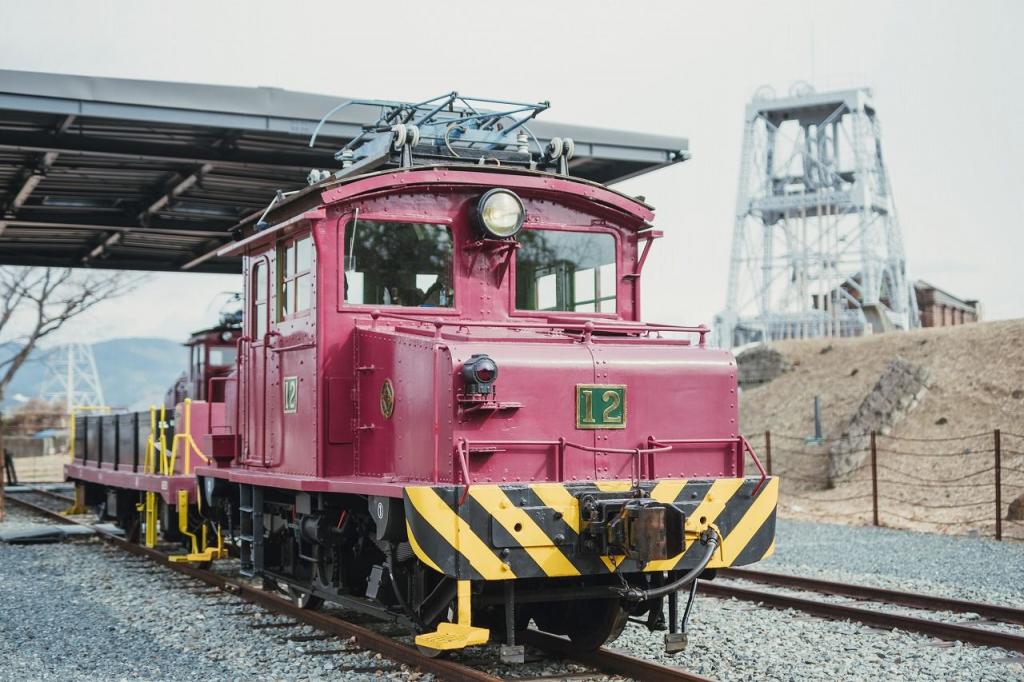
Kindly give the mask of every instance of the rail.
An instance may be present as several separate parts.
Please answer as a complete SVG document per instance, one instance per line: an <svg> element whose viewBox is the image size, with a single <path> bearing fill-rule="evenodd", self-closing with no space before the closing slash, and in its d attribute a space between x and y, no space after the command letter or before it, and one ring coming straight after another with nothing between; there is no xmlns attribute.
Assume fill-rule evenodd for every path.
<svg viewBox="0 0 1024 682"><path fill-rule="evenodd" d="M795 575L761 571L745 568L723 568L716 572L721 577L817 592L916 608L975 614L982 617L1014 624L1024 625L1024 609L970 600L963 600L826 580Z"/></svg>
<svg viewBox="0 0 1024 682"><path fill-rule="evenodd" d="M72 523L92 528L103 542L152 561L273 612L284 615L323 632L354 640L361 647L436 676L441 679L457 682L497 682L501 678L452 660L431 657L387 635L325 613L302 608L287 600L242 581L184 563L172 561L171 557L158 550L136 544L87 523L68 518L62 514L21 499L14 499L14 503L64 523ZM564 638L530 630L527 634L526 642L543 651L566 657L605 672L653 682L711 682L708 678L677 668L602 648L595 651L580 651Z"/></svg>
<svg viewBox="0 0 1024 682"><path fill-rule="evenodd" d="M998 647L1013 651L1024 652L1024 636L1003 631L987 629L904 615L866 608L862 608L815 599L796 597L769 591L750 589L702 581L701 589L704 594L713 597L748 601L773 608L798 610L822 618L853 621L872 626L890 629L898 629L930 635L946 641L956 641L985 646Z"/></svg>

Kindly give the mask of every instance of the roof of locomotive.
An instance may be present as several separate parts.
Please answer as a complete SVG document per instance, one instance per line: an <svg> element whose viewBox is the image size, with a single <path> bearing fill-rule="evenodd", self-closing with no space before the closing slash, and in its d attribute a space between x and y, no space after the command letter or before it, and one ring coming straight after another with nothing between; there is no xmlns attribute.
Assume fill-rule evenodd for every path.
<svg viewBox="0 0 1024 682"><path fill-rule="evenodd" d="M562 192L591 200L628 214L646 227L653 218L653 207L636 197L632 197L600 183L576 177L515 167L446 164L405 168L392 168L324 182L302 189L274 206L271 210L253 213L233 228L232 232L239 241L225 246L217 254L221 256L239 255L250 245L268 238L279 229L291 224L308 212L345 199L391 187L405 188L434 184L495 185L488 176L501 175L510 189L542 189ZM256 231L257 224L264 221L268 224L268 228Z"/></svg>

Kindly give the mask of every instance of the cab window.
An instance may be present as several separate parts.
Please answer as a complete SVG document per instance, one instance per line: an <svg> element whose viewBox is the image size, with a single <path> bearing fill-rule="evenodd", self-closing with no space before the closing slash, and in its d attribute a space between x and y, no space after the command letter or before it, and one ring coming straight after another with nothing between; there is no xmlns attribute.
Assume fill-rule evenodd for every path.
<svg viewBox="0 0 1024 682"><path fill-rule="evenodd" d="M519 234L520 248L516 255L516 308L521 310L616 313L616 252L614 236L604 233L589 233L558 230L528 229Z"/></svg>
<svg viewBox="0 0 1024 682"><path fill-rule="evenodd" d="M278 310L278 322L309 309L311 305L312 281L312 241L310 235L284 242L279 246L278 257L278 277L279 281Z"/></svg>
<svg viewBox="0 0 1024 682"><path fill-rule="evenodd" d="M209 364L212 366L226 366L235 364L237 353L236 347L232 346L225 346L221 347L211 347L209 350Z"/></svg>
<svg viewBox="0 0 1024 682"><path fill-rule="evenodd" d="M365 220L359 219L348 222L345 235L344 298L347 303L358 304L451 308L454 304L454 293L452 281L453 244L450 230L447 226L436 224Z"/></svg>

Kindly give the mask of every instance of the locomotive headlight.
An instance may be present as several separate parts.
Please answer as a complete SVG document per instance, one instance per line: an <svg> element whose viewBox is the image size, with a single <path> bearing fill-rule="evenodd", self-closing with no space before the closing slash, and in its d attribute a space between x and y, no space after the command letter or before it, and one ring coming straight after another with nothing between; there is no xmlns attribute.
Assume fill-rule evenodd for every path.
<svg viewBox="0 0 1024 682"><path fill-rule="evenodd" d="M477 206L477 213L479 225L487 237L497 239L505 239L513 237L522 229L525 213L524 205L518 196L508 190L500 188L496 188L488 191L481 196Z"/></svg>
<svg viewBox="0 0 1024 682"><path fill-rule="evenodd" d="M461 374L466 386L466 392L472 394L489 394L493 391L498 371L495 361L485 354L474 354L462 365Z"/></svg>

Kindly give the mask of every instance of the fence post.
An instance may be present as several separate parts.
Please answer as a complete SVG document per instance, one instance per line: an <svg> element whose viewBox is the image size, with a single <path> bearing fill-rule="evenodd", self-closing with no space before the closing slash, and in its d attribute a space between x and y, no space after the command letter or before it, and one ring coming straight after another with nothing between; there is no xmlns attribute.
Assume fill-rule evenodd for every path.
<svg viewBox="0 0 1024 682"><path fill-rule="evenodd" d="M994 430L995 488L995 537L997 541L1001 541L1002 537L1001 510L1001 432L998 428Z"/></svg>
<svg viewBox="0 0 1024 682"><path fill-rule="evenodd" d="M767 466L767 472L769 476L773 475L771 439L770 431L765 430L765 447Z"/></svg>
<svg viewBox="0 0 1024 682"><path fill-rule="evenodd" d="M873 429L870 433L871 478L872 486L873 526L879 526L878 495L877 463L876 433Z"/></svg>

